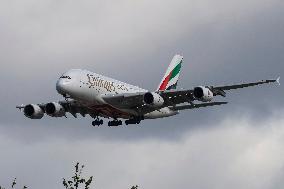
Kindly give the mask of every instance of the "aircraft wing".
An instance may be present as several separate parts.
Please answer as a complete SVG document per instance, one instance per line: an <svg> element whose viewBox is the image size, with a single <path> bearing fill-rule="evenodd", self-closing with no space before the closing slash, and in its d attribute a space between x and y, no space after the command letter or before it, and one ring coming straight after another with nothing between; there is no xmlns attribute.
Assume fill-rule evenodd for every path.
<svg viewBox="0 0 284 189"><path fill-rule="evenodd" d="M193 101L194 101L193 90L169 90L167 91L160 91L159 93L163 98L165 102L166 105L169 106L183 103L187 102L189 103Z"/></svg>
<svg viewBox="0 0 284 189"><path fill-rule="evenodd" d="M113 95L108 95L102 96L103 100L112 106L119 109L130 109L139 114L145 114L153 111L158 109L150 106L146 106L144 101L143 99L146 92L141 92L137 93L129 93Z"/></svg>
<svg viewBox="0 0 284 189"><path fill-rule="evenodd" d="M192 109L211 106L226 104L228 103L226 102L214 102L208 103L194 104L177 106L175 105L187 102L189 102L188 103L193 101L192 90L184 90L180 91L165 91L159 94L164 98L165 101L163 106L158 108L169 107L173 110L179 110ZM156 108L149 106L145 105L143 101L143 95L146 93L141 93L137 94L127 94L123 95L123 94L119 95L104 97L104 100L108 103L118 108L124 109L122 108L128 109L130 108L135 110L140 113L147 113L156 110Z"/></svg>
<svg viewBox="0 0 284 189"><path fill-rule="evenodd" d="M272 83L277 82L280 86L280 77L276 78L278 79L264 80L263 80L256 82L244 83L231 85L227 85L214 87L215 86L207 87L213 92L214 96L220 95L224 97L226 96L225 90L231 90L243 88L255 86L259 85Z"/></svg>
<svg viewBox="0 0 284 189"><path fill-rule="evenodd" d="M198 100L193 96L194 88L189 90L173 90L157 91L156 93L160 95L163 98L164 102L163 106L155 108L145 104L144 99L144 95L148 92L130 93L121 94L113 95L106 95L102 97L107 103L117 108L122 109L131 109L139 113L146 113L165 107L173 107L179 104L186 103L190 103L190 105L181 106L181 107L176 106L179 110L186 109L190 109L203 107L219 105L226 104L225 102L216 102L200 104L193 104L192 101ZM225 91L228 90L243 88L270 83L277 82L279 83L279 78L275 80L264 80L257 82L245 83L233 85L219 86L216 87L212 86L207 86L206 88L210 89L215 97L218 95L225 97L226 95Z"/></svg>
<svg viewBox="0 0 284 189"><path fill-rule="evenodd" d="M280 81L280 76L278 79L274 80L264 80L257 82L247 83L232 85L228 85L224 86L212 87L215 89L225 90L229 90L243 88L253 86L260 85L264 84L278 82L276 83L280 84L279 79Z"/></svg>
<svg viewBox="0 0 284 189"><path fill-rule="evenodd" d="M194 101L195 99L193 94L193 90L170 90L168 91L159 91L159 93L166 101L168 105L172 104L172 105L181 103L190 102ZM219 86L206 86L213 92L214 96L215 96L219 95L225 97L226 95L225 91L228 90L238 89L248 87L254 86L271 83L277 82L280 86L280 77L276 78L278 79L268 80L264 80L256 82L244 83L231 85Z"/></svg>
<svg viewBox="0 0 284 189"><path fill-rule="evenodd" d="M109 104L121 109L137 108L142 107L145 105L144 100L144 96L147 92L141 92L137 93L129 93L113 95L106 95L101 97ZM190 102L194 100L193 94L193 90L171 90L167 91L161 91L157 93L162 96L165 102L164 107L178 104L186 102ZM153 111L152 107L151 110Z"/></svg>
<svg viewBox="0 0 284 189"><path fill-rule="evenodd" d="M141 92L137 93L127 93L112 95L114 94L109 95L105 95L101 97L109 104L118 108L122 109L126 109L143 105L144 104L143 99L143 97L146 92Z"/></svg>

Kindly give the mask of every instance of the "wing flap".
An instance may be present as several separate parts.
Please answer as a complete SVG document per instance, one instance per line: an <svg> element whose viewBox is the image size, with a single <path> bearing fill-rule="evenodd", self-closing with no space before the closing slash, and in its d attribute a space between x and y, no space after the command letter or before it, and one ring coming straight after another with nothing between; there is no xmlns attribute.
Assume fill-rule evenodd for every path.
<svg viewBox="0 0 284 189"><path fill-rule="evenodd" d="M205 103L197 104L189 105L177 106L170 108L176 111L180 110L193 109L204 107L213 106L226 104L229 102L213 102L209 103Z"/></svg>

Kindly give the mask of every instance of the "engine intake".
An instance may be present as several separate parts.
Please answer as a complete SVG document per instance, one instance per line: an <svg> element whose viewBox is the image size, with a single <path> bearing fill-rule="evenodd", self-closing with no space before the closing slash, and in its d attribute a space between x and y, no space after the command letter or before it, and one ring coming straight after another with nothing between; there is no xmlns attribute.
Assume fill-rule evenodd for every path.
<svg viewBox="0 0 284 189"><path fill-rule="evenodd" d="M214 96L211 90L205 87L202 86L194 88L193 94L195 98L201 101L205 102L209 102L213 100L213 96Z"/></svg>
<svg viewBox="0 0 284 189"><path fill-rule="evenodd" d="M49 103L45 105L45 111L49 116L54 117L61 117L65 116L65 111L64 107L60 104L56 102L51 102L53 103Z"/></svg>
<svg viewBox="0 0 284 189"><path fill-rule="evenodd" d="M24 110L24 115L29 118L32 119L40 119L44 116L44 112L38 105L32 104L27 105L25 106L23 112Z"/></svg>
<svg viewBox="0 0 284 189"><path fill-rule="evenodd" d="M147 92L146 94L145 92L143 99L145 104L146 104L153 107L161 107L164 103L164 99L158 94L153 92L151 93L152 92Z"/></svg>

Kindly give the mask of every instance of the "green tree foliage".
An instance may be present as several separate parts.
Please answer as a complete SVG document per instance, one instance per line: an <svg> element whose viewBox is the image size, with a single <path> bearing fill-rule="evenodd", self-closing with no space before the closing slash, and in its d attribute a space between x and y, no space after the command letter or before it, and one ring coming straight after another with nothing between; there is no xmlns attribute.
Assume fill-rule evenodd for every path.
<svg viewBox="0 0 284 189"><path fill-rule="evenodd" d="M83 178L82 174L83 168L84 170L84 165L80 165L79 163L76 163L75 168L75 175L70 178L72 179L66 180L67 179L63 178L63 186L67 189L78 189L83 187L85 189L89 189L90 186L93 180L93 176L92 176L88 178Z"/></svg>
<svg viewBox="0 0 284 189"><path fill-rule="evenodd" d="M11 185L11 187L12 189L16 189L16 183L17 185L16 179L15 177ZM27 186L23 186L23 188L21 189L27 189L28 187ZM5 189L5 188L0 186L0 189Z"/></svg>
<svg viewBox="0 0 284 189"><path fill-rule="evenodd" d="M84 178L82 175L83 170L85 166L84 165L80 165L80 163L76 163L75 167L75 171L74 176L73 176L68 180L64 178L63 179L63 183L62 181L63 186L67 189L90 189L91 183L92 185L93 177L94 176L92 176L88 178ZM11 189L16 189L16 177L11 184ZM131 189L138 189L138 188L137 184L136 186L132 186ZM21 189L25 189L29 188L27 186L23 186L23 188ZM0 186L0 189L5 189L5 188Z"/></svg>

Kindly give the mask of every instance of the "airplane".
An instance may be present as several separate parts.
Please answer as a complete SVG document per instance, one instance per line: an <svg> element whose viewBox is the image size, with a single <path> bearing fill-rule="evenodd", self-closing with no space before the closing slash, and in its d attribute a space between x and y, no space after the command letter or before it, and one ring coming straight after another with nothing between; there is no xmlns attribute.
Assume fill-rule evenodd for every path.
<svg viewBox="0 0 284 189"><path fill-rule="evenodd" d="M229 102L213 102L214 96L219 96L226 97L226 91L236 89L277 82L280 86L280 78L255 82L232 85L220 86L199 86L188 90L182 89L178 90L177 85L179 78L183 60L183 56L177 54L173 58L156 91L151 91L132 85L101 75L86 70L78 69L72 69L63 74L58 80L56 84L56 91L66 99L55 103L54 102L16 106L17 109L23 110L25 116L31 119L41 119L45 114L52 117L67 117L66 114L68 112L76 118L78 113L84 117L88 115L93 118L92 125L97 126L103 125L103 118L112 119L108 122L108 126L119 126L123 124L121 119L125 120L125 125L138 124L145 119L155 119L173 116L179 114L179 110L193 109L226 104Z"/></svg>

